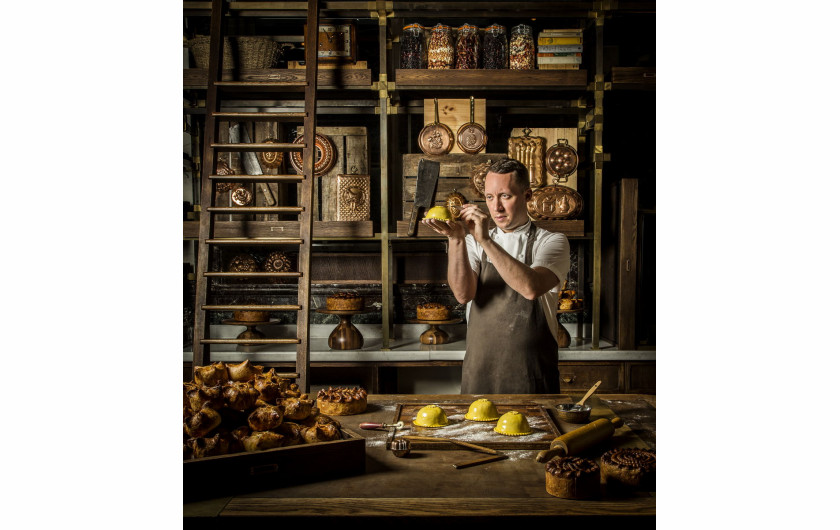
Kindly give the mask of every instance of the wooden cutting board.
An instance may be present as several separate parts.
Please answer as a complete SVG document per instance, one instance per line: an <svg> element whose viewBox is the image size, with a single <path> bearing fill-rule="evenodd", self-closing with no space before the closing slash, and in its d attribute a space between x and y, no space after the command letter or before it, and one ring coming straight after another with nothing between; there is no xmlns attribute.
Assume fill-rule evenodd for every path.
<svg viewBox="0 0 840 530"><path fill-rule="evenodd" d="M494 449L548 449L552 440L562 434L558 421L545 406L530 403L512 402L494 402L500 415L510 411L518 411L526 417L533 432L529 435L517 436L507 436L495 432L496 421L479 422L466 420L465 416L472 401L467 402L427 403L397 403L393 424L402 420L406 426L398 434L431 437L448 438L480 445ZM431 428L414 425L413 421L421 408L430 404L435 404L441 407L449 420L449 425L438 428ZM444 442L419 442L411 441L411 448L455 450L460 446Z"/></svg>

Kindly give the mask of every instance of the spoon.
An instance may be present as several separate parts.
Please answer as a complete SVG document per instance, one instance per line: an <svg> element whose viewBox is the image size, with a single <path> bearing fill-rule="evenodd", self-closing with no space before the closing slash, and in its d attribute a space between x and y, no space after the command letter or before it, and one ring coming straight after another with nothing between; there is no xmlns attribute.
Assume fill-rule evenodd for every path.
<svg viewBox="0 0 840 530"><path fill-rule="evenodd" d="M568 410L578 410L582 408L585 402L595 391L601 383L601 381L597 381L593 386L583 397L583 398Z"/></svg>

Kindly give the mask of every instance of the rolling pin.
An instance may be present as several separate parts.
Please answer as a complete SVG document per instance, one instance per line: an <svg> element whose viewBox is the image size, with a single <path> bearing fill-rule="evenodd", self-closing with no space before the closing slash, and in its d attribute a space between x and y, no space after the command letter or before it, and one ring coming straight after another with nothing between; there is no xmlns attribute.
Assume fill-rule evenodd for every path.
<svg viewBox="0 0 840 530"><path fill-rule="evenodd" d="M537 454L536 461L542 463L547 462L556 456L568 456L577 454L612 437L616 429L623 425L621 418L615 417L610 420L600 418L584 426L555 438L550 445L550 449L541 451Z"/></svg>

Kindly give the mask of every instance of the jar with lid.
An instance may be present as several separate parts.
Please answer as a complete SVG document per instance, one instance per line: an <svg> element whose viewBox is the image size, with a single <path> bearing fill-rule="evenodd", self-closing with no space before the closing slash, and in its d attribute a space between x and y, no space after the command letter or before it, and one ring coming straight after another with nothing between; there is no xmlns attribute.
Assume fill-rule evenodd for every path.
<svg viewBox="0 0 840 530"><path fill-rule="evenodd" d="M508 69L508 45L505 27L498 24L493 24L485 29L483 52L483 69Z"/></svg>
<svg viewBox="0 0 840 530"><path fill-rule="evenodd" d="M451 29L448 25L438 24L432 29L427 48L428 50L428 69L451 69L454 65L454 48L451 33Z"/></svg>
<svg viewBox="0 0 840 530"><path fill-rule="evenodd" d="M477 69L479 65L480 55L481 49L476 26L465 24L458 29L458 35L456 47L457 58L456 59L456 69Z"/></svg>
<svg viewBox="0 0 840 530"><path fill-rule="evenodd" d="M425 65L425 47L424 28L419 24L416 23L404 26L401 41L400 69L422 69Z"/></svg>
<svg viewBox="0 0 840 530"><path fill-rule="evenodd" d="M510 69L534 69L535 59L535 47L531 27L527 25L522 24L514 27L511 32L510 47Z"/></svg>

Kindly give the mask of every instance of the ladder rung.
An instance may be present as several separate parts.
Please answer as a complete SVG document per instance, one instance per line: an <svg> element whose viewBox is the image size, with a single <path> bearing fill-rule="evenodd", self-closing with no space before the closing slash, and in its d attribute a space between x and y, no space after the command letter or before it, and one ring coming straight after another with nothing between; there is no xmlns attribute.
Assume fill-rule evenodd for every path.
<svg viewBox="0 0 840 530"><path fill-rule="evenodd" d="M203 276L214 277L254 278L265 278L282 277L286 278L295 277L301 277L303 273L297 272L205 272Z"/></svg>
<svg viewBox="0 0 840 530"><path fill-rule="evenodd" d="M259 121L273 121L271 120L284 121L291 120L298 121L307 117L307 113L303 112L290 112L286 113L272 112L250 112L246 113L238 112L213 112L212 115L217 118L222 120Z"/></svg>
<svg viewBox="0 0 840 530"><path fill-rule="evenodd" d="M286 152L301 151L305 148L305 144L301 143L212 143L211 147L220 151L233 152Z"/></svg>
<svg viewBox="0 0 840 530"><path fill-rule="evenodd" d="M299 213L304 211L304 208L299 206L290 206L284 207L280 206L274 207L208 207L207 211L211 213L228 213L232 214L243 213Z"/></svg>
<svg viewBox="0 0 840 530"><path fill-rule="evenodd" d="M303 175L289 174L285 174L283 175L210 175L209 178L214 181L225 182L299 182L304 180Z"/></svg>
<svg viewBox="0 0 840 530"><path fill-rule="evenodd" d="M222 238L220 239L207 239L204 241L208 244L223 245L276 245L280 244L293 245L303 245L303 239L289 238Z"/></svg>
<svg viewBox="0 0 840 530"><path fill-rule="evenodd" d="M289 311L298 311L303 307L299 305L203 305L201 310L210 311Z"/></svg>
<svg viewBox="0 0 840 530"><path fill-rule="evenodd" d="M262 339L202 339L199 341L203 344L300 344L300 339L266 338Z"/></svg>

